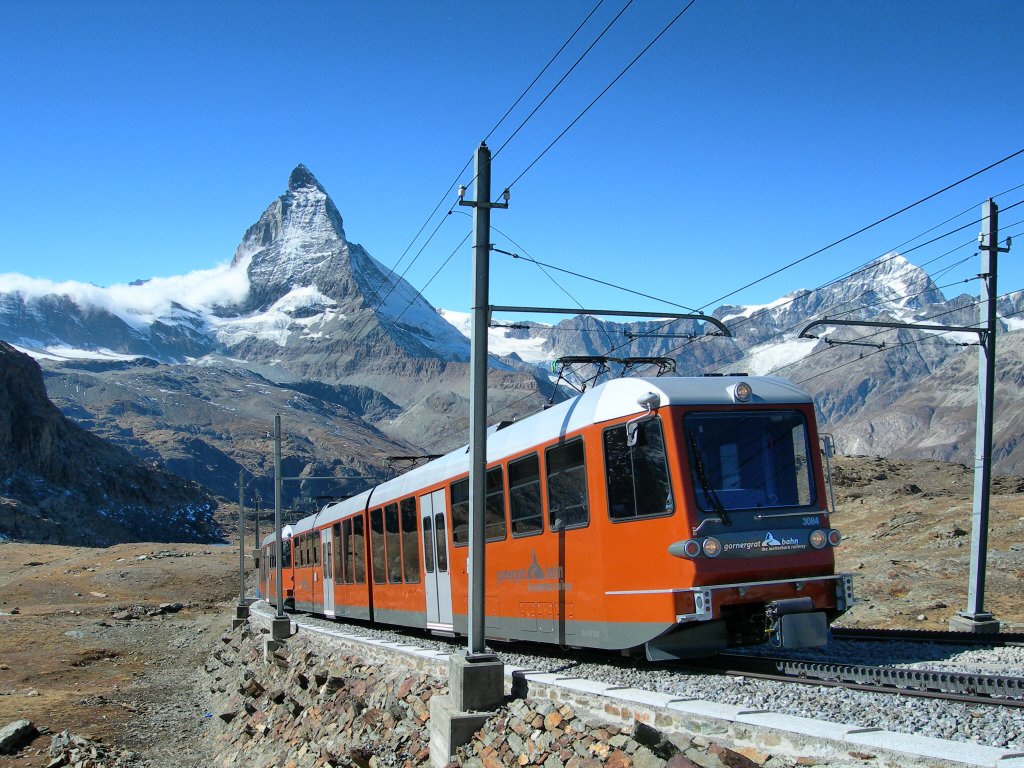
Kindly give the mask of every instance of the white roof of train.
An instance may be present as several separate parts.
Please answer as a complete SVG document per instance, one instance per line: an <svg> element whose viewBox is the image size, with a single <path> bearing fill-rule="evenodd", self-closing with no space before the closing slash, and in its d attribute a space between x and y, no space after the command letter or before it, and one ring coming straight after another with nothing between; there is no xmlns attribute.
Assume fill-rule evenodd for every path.
<svg viewBox="0 0 1024 768"><path fill-rule="evenodd" d="M789 381L777 377L713 376L702 377L618 378L598 385L576 397L524 418L490 434L487 441L487 463L499 460L556 437L572 433L588 425L643 413L645 409L636 401L652 392L659 396L660 406L683 405L734 405L733 388L741 381L748 383L753 391L750 404L803 404L813 402L807 391ZM304 533L319 525L365 509L371 492L373 505L390 502L469 470L470 456L466 445L439 458L350 498L324 507L316 514L305 517L292 526L294 534Z"/></svg>

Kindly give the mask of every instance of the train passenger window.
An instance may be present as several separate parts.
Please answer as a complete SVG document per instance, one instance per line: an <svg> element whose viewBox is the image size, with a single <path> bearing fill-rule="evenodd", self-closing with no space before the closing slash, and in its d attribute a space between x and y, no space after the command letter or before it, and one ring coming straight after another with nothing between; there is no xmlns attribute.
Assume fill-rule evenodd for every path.
<svg viewBox="0 0 1024 768"><path fill-rule="evenodd" d="M332 528L332 545L334 557L333 572L336 583L345 583L345 567L344 550L341 541L341 523L335 523Z"/></svg>
<svg viewBox="0 0 1024 768"><path fill-rule="evenodd" d="M485 525L485 537L486 541L504 540L506 536L505 504L505 494L502 469L500 466L488 470L486 476L486 502Z"/></svg>
<svg viewBox="0 0 1024 768"><path fill-rule="evenodd" d="M282 543L282 568L290 568L292 564L292 551L291 549L292 541L286 541Z"/></svg>
<svg viewBox="0 0 1024 768"><path fill-rule="evenodd" d="M511 527L513 537L539 533L542 529L542 513L540 481L539 456L534 454L509 463L509 492Z"/></svg>
<svg viewBox="0 0 1024 768"><path fill-rule="evenodd" d="M404 582L409 583L420 583L420 569L419 546L417 534L417 517L416 502L413 496L400 501L401 524Z"/></svg>
<svg viewBox="0 0 1024 768"><path fill-rule="evenodd" d="M625 424L607 429L603 432L609 518L614 522L671 513L673 509L673 502L661 422L659 417L637 423L637 440L634 446L627 445Z"/></svg>
<svg viewBox="0 0 1024 768"><path fill-rule="evenodd" d="M434 570L433 528L431 516L425 516L423 522L423 530L422 535L423 539L424 567L427 574L432 574Z"/></svg>
<svg viewBox="0 0 1024 768"><path fill-rule="evenodd" d="M570 442L550 448L546 451L547 483L547 495L550 529L556 530L587 525L589 520L588 498L583 439L577 439Z"/></svg>
<svg viewBox="0 0 1024 768"><path fill-rule="evenodd" d="M434 517L434 525L437 560L436 566L438 572L447 572L448 568L447 559L447 544L445 524L445 519L443 513L436 513Z"/></svg>
<svg viewBox="0 0 1024 768"><path fill-rule="evenodd" d="M453 543L457 546L464 546L468 544L469 536L469 478L452 482L450 491L451 503L451 514Z"/></svg>
<svg viewBox="0 0 1024 768"><path fill-rule="evenodd" d="M348 584L352 583L353 574L352 551L351 553L352 539L352 519L345 519L341 525L341 541L339 554L343 558L344 563L339 572L342 576L342 582Z"/></svg>
<svg viewBox="0 0 1024 768"><path fill-rule="evenodd" d="M353 519L352 538L353 563L352 578L355 580L351 583L364 584L366 580L365 565L364 517L360 516Z"/></svg>
<svg viewBox="0 0 1024 768"><path fill-rule="evenodd" d="M330 540L321 541L322 555L322 567L325 580L329 580L333 579L332 560L330 546Z"/></svg>
<svg viewBox="0 0 1024 768"><path fill-rule="evenodd" d="M396 502L385 506L386 557L387 561L388 582L393 584L402 582L402 570L401 547L398 508Z"/></svg>
<svg viewBox="0 0 1024 768"><path fill-rule="evenodd" d="M320 562L320 556L319 537L318 533L312 533L308 535L309 544L312 557L312 564L317 566Z"/></svg>
<svg viewBox="0 0 1024 768"><path fill-rule="evenodd" d="M380 507L370 512L370 536L371 564L373 583L378 584L385 584L385 549L383 511Z"/></svg>

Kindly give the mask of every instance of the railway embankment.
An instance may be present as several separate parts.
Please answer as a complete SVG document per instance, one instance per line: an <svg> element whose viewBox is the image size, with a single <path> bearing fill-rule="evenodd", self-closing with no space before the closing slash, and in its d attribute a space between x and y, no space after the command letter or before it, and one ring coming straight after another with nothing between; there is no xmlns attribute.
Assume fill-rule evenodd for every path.
<svg viewBox="0 0 1024 768"><path fill-rule="evenodd" d="M213 766L358 766L362 768L412 767L430 764L429 700L448 691L444 659L398 663L386 650L357 654L301 631L275 649L268 650L263 626L247 624L224 635L203 669L211 698ZM457 754L453 764L475 768L541 766L548 768L771 768L820 765L812 758L779 758L758 750L732 750L700 734L664 733L640 721L629 724L597 720L545 696L509 700Z"/></svg>
<svg viewBox="0 0 1024 768"><path fill-rule="evenodd" d="M297 768L356 765L360 768L410 768L430 765L430 698L447 693L447 653L414 651L398 642L354 643L302 627L277 649L267 649L267 618L254 610L250 622L222 635L201 673L208 698L211 766L293 766ZM653 704L599 695L566 677L527 674L528 690L524 698L506 697L506 702L456 755L453 764L473 768L529 767L560 768L842 768L951 765L945 761L834 741L805 734L803 739L751 723L766 715L748 712L750 723L721 718L710 702L683 702L675 716Z"/></svg>

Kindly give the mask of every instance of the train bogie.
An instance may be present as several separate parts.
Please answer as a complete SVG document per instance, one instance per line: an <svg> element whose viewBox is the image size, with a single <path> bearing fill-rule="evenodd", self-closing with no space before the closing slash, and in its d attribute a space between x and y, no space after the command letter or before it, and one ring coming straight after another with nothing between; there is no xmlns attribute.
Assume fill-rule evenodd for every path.
<svg viewBox="0 0 1024 768"><path fill-rule="evenodd" d="M606 383L572 400L489 435L485 515L485 634L494 640L523 640L646 655L650 659L675 658L768 641L789 646L818 645L827 638L827 625L851 605L850 578L835 574L832 550L842 538L831 526L811 401L805 392L779 379L722 377L711 379L627 379ZM295 605L301 610L459 634L467 632L469 499L467 451L461 449L300 521L290 536Z"/></svg>

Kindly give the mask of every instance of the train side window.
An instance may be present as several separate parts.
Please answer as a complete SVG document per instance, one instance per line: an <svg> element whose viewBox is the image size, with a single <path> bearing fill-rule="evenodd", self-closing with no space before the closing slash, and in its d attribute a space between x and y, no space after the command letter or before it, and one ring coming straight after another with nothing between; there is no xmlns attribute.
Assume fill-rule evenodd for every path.
<svg viewBox="0 0 1024 768"><path fill-rule="evenodd" d="M385 547L383 513L381 507L370 511L370 535L371 565L373 584L385 584Z"/></svg>
<svg viewBox="0 0 1024 768"><path fill-rule="evenodd" d="M609 518L614 522L668 514L674 509L661 421L659 417L637 423L637 440L635 446L627 446L626 424L606 429L603 434Z"/></svg>
<svg viewBox="0 0 1024 768"><path fill-rule="evenodd" d="M434 570L433 524L431 516L425 516L423 522L423 528L422 535L423 541L424 567L427 574L432 574Z"/></svg>
<svg viewBox="0 0 1024 768"><path fill-rule="evenodd" d="M360 516L353 519L352 544L354 556L353 575L353 583L360 584L364 584L366 580L365 569L365 551L364 528L364 518Z"/></svg>
<svg viewBox="0 0 1024 768"><path fill-rule="evenodd" d="M308 535L308 539L311 553L312 553L312 564L315 566L320 564L320 555L319 536L317 531Z"/></svg>
<svg viewBox="0 0 1024 768"><path fill-rule="evenodd" d="M282 543L282 568L290 568L292 564L292 548L291 550L292 543L290 540Z"/></svg>
<svg viewBox="0 0 1024 768"><path fill-rule="evenodd" d="M420 565L417 522L417 513L415 497L410 497L400 501L401 524L404 582L409 583L420 583Z"/></svg>
<svg viewBox="0 0 1024 768"><path fill-rule="evenodd" d="M469 480L467 478L452 483L450 488L451 506L451 518L453 541L455 546L464 546L468 544L469 536Z"/></svg>
<svg viewBox="0 0 1024 768"><path fill-rule="evenodd" d="M332 527L332 536L331 541L332 545L334 578L336 583L344 583L345 566L344 557L344 551L341 544L341 523L335 523Z"/></svg>
<svg viewBox="0 0 1024 768"><path fill-rule="evenodd" d="M386 551L388 582L394 584L402 582L402 565L399 520L397 503L387 504L384 511L386 537Z"/></svg>
<svg viewBox="0 0 1024 768"><path fill-rule="evenodd" d="M342 522L342 528L340 550L340 554L344 564L340 572L343 576L343 583L348 584L353 583L352 527L352 519L347 519Z"/></svg>
<svg viewBox="0 0 1024 768"><path fill-rule="evenodd" d="M583 439L577 439L570 442L549 448L546 452L547 484L547 495L549 519L549 527L553 530L584 526L589 523L589 515Z"/></svg>
<svg viewBox="0 0 1024 768"><path fill-rule="evenodd" d="M434 526L437 555L437 572L448 572L447 553L447 544L444 513L436 513L434 519Z"/></svg>
<svg viewBox="0 0 1024 768"><path fill-rule="evenodd" d="M513 537L535 534L542 530L542 512L540 482L539 458L536 453L509 463L509 492L511 525Z"/></svg>
<svg viewBox="0 0 1024 768"><path fill-rule="evenodd" d="M502 467L498 466L487 471L486 480L485 541L492 541L502 540L506 538L505 500L505 493Z"/></svg>

